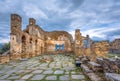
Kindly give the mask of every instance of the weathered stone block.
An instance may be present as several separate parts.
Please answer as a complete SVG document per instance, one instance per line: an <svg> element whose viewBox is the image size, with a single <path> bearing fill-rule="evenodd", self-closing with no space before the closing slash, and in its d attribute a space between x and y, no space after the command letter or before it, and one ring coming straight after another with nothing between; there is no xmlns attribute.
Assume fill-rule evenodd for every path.
<svg viewBox="0 0 120 81"><path fill-rule="evenodd" d="M97 63L99 63L103 69L104 72L108 72L109 74L109 72L112 73L110 72L115 73L120 73L120 59L110 58L101 59L103 58L97 58Z"/></svg>
<svg viewBox="0 0 120 81"><path fill-rule="evenodd" d="M105 73L105 77L107 81L120 81L120 74L112 73Z"/></svg>

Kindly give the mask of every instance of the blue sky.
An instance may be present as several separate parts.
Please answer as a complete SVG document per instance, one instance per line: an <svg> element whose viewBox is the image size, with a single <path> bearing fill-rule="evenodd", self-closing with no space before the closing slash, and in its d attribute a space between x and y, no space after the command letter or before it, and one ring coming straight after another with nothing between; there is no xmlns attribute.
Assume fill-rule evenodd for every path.
<svg viewBox="0 0 120 81"><path fill-rule="evenodd" d="M28 24L28 19L31 18L31 17L36 19L38 25L42 27L44 30L48 31L59 30L63 30L67 31L73 35L74 37L74 31L79 28L81 31L83 36L86 36L88 33L92 39L95 40L113 40L117 38L120 38L120 0L0 0L0 43L4 43L9 41L10 35L10 14L15 13L19 14L22 18L22 29L25 29L27 24Z"/></svg>

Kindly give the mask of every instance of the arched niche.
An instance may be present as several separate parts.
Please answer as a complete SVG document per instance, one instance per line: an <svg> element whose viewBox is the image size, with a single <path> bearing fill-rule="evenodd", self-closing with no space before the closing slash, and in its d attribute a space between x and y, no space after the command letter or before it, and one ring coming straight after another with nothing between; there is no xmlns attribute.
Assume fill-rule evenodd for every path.
<svg viewBox="0 0 120 81"><path fill-rule="evenodd" d="M30 38L30 42L28 43L32 44L32 40L33 42L32 38Z"/></svg>
<svg viewBox="0 0 120 81"><path fill-rule="evenodd" d="M35 41L36 46L38 41L36 40L35 40Z"/></svg>
<svg viewBox="0 0 120 81"><path fill-rule="evenodd" d="M26 44L26 38L23 34L22 39L22 43Z"/></svg>

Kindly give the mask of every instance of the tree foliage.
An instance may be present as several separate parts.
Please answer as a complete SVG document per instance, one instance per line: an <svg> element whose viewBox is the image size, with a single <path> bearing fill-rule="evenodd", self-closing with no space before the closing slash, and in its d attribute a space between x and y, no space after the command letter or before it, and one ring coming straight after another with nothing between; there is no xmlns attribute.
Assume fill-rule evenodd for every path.
<svg viewBox="0 0 120 81"><path fill-rule="evenodd" d="M0 54L2 54L10 49L10 43L5 43L0 50Z"/></svg>

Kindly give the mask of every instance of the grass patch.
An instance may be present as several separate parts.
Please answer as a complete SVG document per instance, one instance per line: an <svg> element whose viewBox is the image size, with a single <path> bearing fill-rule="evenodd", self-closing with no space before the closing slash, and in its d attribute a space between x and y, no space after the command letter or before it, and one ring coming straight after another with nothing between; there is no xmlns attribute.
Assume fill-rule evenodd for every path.
<svg viewBox="0 0 120 81"><path fill-rule="evenodd" d="M111 53L107 55L109 56L107 57L112 58L117 56L119 58L120 58L120 54Z"/></svg>

